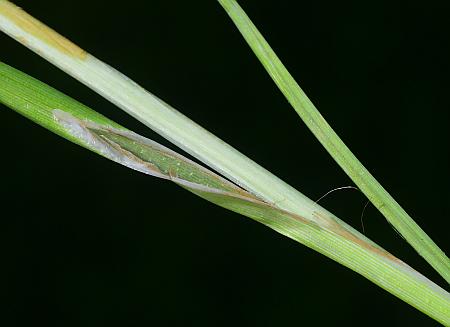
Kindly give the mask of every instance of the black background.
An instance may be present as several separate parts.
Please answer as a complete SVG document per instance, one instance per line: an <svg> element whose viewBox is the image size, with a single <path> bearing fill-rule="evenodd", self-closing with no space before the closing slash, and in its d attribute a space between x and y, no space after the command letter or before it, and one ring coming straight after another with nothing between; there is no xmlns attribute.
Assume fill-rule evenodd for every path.
<svg viewBox="0 0 450 327"><path fill-rule="evenodd" d="M2 106L2 146L1 223L2 291L5 327L42 323L47 326L225 326L236 325L257 326L342 325L435 326L434 321L353 272L251 220L212 205L170 183L126 169L59 138ZM308 95L355 154L444 250L448 247L449 188L449 145L448 141L450 68L449 1L274 1L241 1L242 5ZM306 128L271 81L217 1L176 1L158 0L117 2L93 0L63 1L16 1L17 4L102 60L116 68L313 199L317 199L332 188L352 184ZM90 90L4 35L0 35L1 60L47 83L131 129L168 146L164 140ZM369 206L363 218L368 236L442 286L447 284L402 240L376 210ZM355 227L361 230L360 215L366 199L357 191L339 191L321 201L324 206Z"/></svg>

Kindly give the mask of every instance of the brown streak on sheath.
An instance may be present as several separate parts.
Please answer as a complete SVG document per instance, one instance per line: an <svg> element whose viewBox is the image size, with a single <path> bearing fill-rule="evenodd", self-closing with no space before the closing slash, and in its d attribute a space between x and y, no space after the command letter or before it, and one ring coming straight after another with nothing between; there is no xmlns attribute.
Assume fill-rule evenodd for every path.
<svg viewBox="0 0 450 327"><path fill-rule="evenodd" d="M0 4L0 14L4 16L23 30L50 45L58 49L65 54L84 60L88 53L73 43L33 17L9 1L2 1ZM23 42L25 38L18 38L21 43L27 44L27 41Z"/></svg>
<svg viewBox="0 0 450 327"><path fill-rule="evenodd" d="M314 215L322 219L327 219L328 224L328 229L333 232L353 242L374 253L399 264L404 264L402 261L391 254L387 251L374 246L371 244L361 239L357 236L351 232L347 230L342 227L332 219L328 218L322 214L314 211Z"/></svg>

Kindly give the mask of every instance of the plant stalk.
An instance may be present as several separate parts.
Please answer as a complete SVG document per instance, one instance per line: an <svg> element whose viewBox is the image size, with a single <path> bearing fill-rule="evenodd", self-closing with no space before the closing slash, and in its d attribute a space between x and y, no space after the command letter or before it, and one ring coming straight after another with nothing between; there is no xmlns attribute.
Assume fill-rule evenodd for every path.
<svg viewBox="0 0 450 327"><path fill-rule="evenodd" d="M327 212L315 211L317 219L314 223L304 218L279 209L272 205L259 200L208 172L189 161L185 161L172 151L154 145L103 116L43 83L0 62L0 101L19 113L55 133L90 150L129 167L152 175L171 180L211 202L249 217L264 224L280 233L313 249L355 271L391 293L444 324L450 324L450 294L369 240L326 217ZM107 143L111 146L108 151L101 150ZM172 176L174 171L177 178L166 178ZM141 156L136 161L135 155Z"/></svg>

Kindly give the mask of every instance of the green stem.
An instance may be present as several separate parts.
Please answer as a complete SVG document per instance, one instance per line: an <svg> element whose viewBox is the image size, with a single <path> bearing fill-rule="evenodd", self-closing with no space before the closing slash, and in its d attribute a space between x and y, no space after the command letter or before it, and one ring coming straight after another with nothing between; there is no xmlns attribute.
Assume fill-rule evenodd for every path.
<svg viewBox="0 0 450 327"><path fill-rule="evenodd" d="M450 261L446 255L416 223L369 172L355 156L333 130L293 78L258 30L235 0L218 0L228 14L276 84L307 126L334 159L367 197L414 249L450 284Z"/></svg>
<svg viewBox="0 0 450 327"><path fill-rule="evenodd" d="M86 136L77 129L69 128L60 122L62 112L78 121L79 127L83 125L91 132L114 144L114 149L126 155L128 159L133 160L134 155L139 156L138 165L149 163L161 173L166 174L174 169L180 178L192 178L191 182L200 183L210 187L193 187L194 183L178 183L198 195L216 204L254 219L264 224L282 234L307 246L353 270L443 324L450 324L450 294L405 264L362 236L329 218L326 211L317 207L315 214L319 219L315 222L311 222L304 218L276 208L230 186L224 182L217 183L212 180L213 175L191 163L182 161L180 157L170 151L161 151L161 148L150 148L148 143L135 136L124 128L76 101L41 82L0 62L0 101L26 117L69 140L107 157L104 152L99 151L93 142L86 142ZM55 116L55 108L60 113L59 120Z"/></svg>

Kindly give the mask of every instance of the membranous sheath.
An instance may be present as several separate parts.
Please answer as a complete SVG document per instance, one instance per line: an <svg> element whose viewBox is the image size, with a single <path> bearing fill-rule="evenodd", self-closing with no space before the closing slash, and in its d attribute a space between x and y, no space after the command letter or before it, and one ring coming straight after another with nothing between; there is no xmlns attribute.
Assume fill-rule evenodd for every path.
<svg viewBox="0 0 450 327"><path fill-rule="evenodd" d="M74 137L82 141L85 146L118 163L146 174L183 183L208 189L237 195L254 200L258 200L255 196L191 160L151 140L132 132L98 124L87 120L81 120L62 110L53 110L54 119Z"/></svg>

